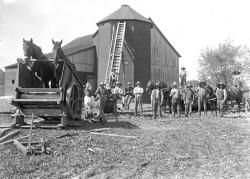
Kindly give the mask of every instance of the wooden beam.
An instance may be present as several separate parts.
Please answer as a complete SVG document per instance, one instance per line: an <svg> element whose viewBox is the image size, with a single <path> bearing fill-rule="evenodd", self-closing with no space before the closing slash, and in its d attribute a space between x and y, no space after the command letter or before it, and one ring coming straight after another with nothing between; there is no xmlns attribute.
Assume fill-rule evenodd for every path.
<svg viewBox="0 0 250 179"><path fill-rule="evenodd" d="M10 129L11 131L11 128L5 128L7 129L3 129L0 133L0 137L4 136Z"/></svg>
<svg viewBox="0 0 250 179"><path fill-rule="evenodd" d="M41 143L41 141L35 141L31 142L31 145L36 145ZM29 142L21 142L21 144L25 146L28 145ZM44 143L48 141L46 140L44 141L42 142Z"/></svg>
<svg viewBox="0 0 250 179"><path fill-rule="evenodd" d="M62 91L60 88L16 88L16 91L23 93L58 93Z"/></svg>
<svg viewBox="0 0 250 179"><path fill-rule="evenodd" d="M20 130L15 130L17 131L14 131L8 134L1 138L0 139L0 143L1 143L7 140L16 135L20 133Z"/></svg>
<svg viewBox="0 0 250 179"><path fill-rule="evenodd" d="M103 135L115 137L119 137L132 138L136 139L140 137L134 136L127 136L115 134L102 133L94 132L89 132L90 134L99 135Z"/></svg>
<svg viewBox="0 0 250 179"><path fill-rule="evenodd" d="M0 143L0 145L2 145L9 144L14 142L14 139ZM29 135L21 137L15 139L15 140L19 140L24 139L29 137Z"/></svg>
<svg viewBox="0 0 250 179"><path fill-rule="evenodd" d="M27 155L28 151L26 147L22 145L19 141L14 139L14 143L17 147L18 148L26 155Z"/></svg>

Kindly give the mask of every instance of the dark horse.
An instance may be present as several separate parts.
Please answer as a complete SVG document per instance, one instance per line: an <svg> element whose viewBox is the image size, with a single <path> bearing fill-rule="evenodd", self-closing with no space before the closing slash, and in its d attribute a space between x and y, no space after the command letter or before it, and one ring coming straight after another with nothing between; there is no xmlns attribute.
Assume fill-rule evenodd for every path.
<svg viewBox="0 0 250 179"><path fill-rule="evenodd" d="M55 41L52 39L53 46L52 53L54 60L54 75L56 79L56 85L58 86L59 84L63 69L64 62L67 61L72 69L72 71L75 71L75 67L68 59L64 53L61 46L62 44L62 39L60 42L56 41Z"/></svg>
<svg viewBox="0 0 250 179"><path fill-rule="evenodd" d="M239 88L235 87L226 87L226 88L228 95L227 101L235 101L238 106L238 112L242 111L241 110L240 102L241 104L243 97L243 95L244 91Z"/></svg>
<svg viewBox="0 0 250 179"><path fill-rule="evenodd" d="M54 72L54 66L50 61L49 63L48 59L43 53L41 49L41 48L34 44L32 39L29 41L25 41L27 40L23 39L23 46L24 56L28 57L28 59L26 62L26 63L31 64L30 68L33 75L33 79L34 79L36 75L37 77L41 78L41 83L44 84L45 88L49 88L49 82L51 82L51 87L54 88L56 87ZM37 59L40 61L35 61L30 63L30 58Z"/></svg>

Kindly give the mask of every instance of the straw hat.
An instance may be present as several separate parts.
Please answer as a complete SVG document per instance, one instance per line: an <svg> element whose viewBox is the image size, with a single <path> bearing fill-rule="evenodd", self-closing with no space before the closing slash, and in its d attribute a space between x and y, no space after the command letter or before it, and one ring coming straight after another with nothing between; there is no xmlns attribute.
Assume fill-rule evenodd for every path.
<svg viewBox="0 0 250 179"><path fill-rule="evenodd" d="M173 86L177 86L177 83L175 82L173 82Z"/></svg>
<svg viewBox="0 0 250 179"><path fill-rule="evenodd" d="M141 81L138 81L137 80L136 85L141 83L139 82Z"/></svg>
<svg viewBox="0 0 250 179"><path fill-rule="evenodd" d="M234 75L240 75L242 73L240 72L236 69L231 73Z"/></svg>
<svg viewBox="0 0 250 179"><path fill-rule="evenodd" d="M180 68L182 69L187 69L184 67L184 66Z"/></svg>
<svg viewBox="0 0 250 179"><path fill-rule="evenodd" d="M193 88L191 87L193 87L191 83L188 83L186 87L188 88L189 87Z"/></svg>

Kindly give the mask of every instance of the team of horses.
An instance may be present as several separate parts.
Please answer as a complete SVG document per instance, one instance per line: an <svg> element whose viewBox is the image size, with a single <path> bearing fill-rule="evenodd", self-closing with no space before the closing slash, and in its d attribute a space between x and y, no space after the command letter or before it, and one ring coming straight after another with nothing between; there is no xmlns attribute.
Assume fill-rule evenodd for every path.
<svg viewBox="0 0 250 179"><path fill-rule="evenodd" d="M171 85L169 85L164 82L158 81L156 82L152 81L148 81L146 89L146 90L149 94L157 86L154 84L158 83L160 88L163 92L163 97L162 108L165 108L162 110L166 112L166 107L167 105L169 109L169 113L173 112L171 111L171 107L172 107L170 92L172 88ZM239 88L232 86L227 86L226 89L228 94L227 101L227 102L231 102L235 101L238 106L238 112L242 111L241 110L241 104L243 97L244 90L242 90ZM216 88L209 85L206 85L205 87L208 92L207 94L208 104L208 108L213 112L211 113L215 112L217 115L217 103L216 92ZM181 108L184 112L185 107L183 98L185 89L181 88L183 89L180 89L181 99ZM195 95L194 108L198 108L197 107L198 96L196 92ZM196 91L195 89L194 92Z"/></svg>
<svg viewBox="0 0 250 179"><path fill-rule="evenodd" d="M59 42L52 39L53 48L52 51L53 61L49 60L47 56L43 54L42 49L34 43L33 44L33 39L29 40L27 40L23 39L23 46L24 56L26 57L25 62L26 65L30 67L30 70L34 79L39 78L42 84L45 88L58 88L63 69L63 65L65 61L67 58L62 49L61 44L62 46L62 41ZM74 68L75 68L73 64L71 64ZM34 59L36 60L31 60Z"/></svg>

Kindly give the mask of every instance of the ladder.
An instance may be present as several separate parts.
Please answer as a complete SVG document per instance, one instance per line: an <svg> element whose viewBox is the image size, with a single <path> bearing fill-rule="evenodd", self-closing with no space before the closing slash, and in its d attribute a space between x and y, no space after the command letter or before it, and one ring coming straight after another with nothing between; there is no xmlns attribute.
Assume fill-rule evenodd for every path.
<svg viewBox="0 0 250 179"><path fill-rule="evenodd" d="M122 58L123 46L124 42L126 25L126 21L121 22L120 20L117 24L116 33L115 31L115 35L114 39L112 34L111 44L111 48L108 62L107 69L106 73L105 80L108 85L109 83L112 88L114 84L115 83L117 82L119 78L120 68Z"/></svg>

